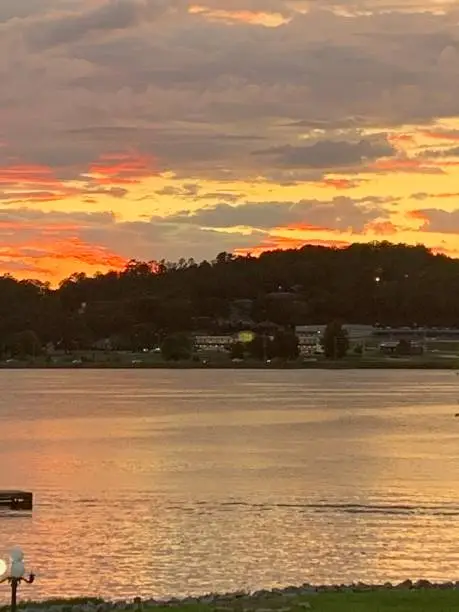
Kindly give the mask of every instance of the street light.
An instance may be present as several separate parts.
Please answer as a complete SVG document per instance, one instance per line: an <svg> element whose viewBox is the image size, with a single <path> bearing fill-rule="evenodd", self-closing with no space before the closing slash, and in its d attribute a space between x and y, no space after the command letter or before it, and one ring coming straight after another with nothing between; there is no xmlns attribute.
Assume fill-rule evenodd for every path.
<svg viewBox="0 0 459 612"><path fill-rule="evenodd" d="M10 553L10 566L8 575L0 579L0 584L7 581L11 586L11 612L16 612L17 602L17 590L18 586L22 581L32 585L36 576L31 572L28 577L25 577L24 554L20 548L16 547ZM7 567L4 561L0 560L0 572L4 573Z"/></svg>

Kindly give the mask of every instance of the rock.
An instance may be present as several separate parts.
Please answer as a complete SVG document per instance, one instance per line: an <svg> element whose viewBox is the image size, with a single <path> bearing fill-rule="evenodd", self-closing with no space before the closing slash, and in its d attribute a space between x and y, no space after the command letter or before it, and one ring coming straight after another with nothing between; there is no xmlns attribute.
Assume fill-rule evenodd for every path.
<svg viewBox="0 0 459 612"><path fill-rule="evenodd" d="M454 587L454 583L452 582L446 582L439 585L439 587L440 589L445 590L453 589Z"/></svg>
<svg viewBox="0 0 459 612"><path fill-rule="evenodd" d="M420 579L415 582L413 586L416 589L431 589L432 587L432 585L430 581L424 579Z"/></svg>
<svg viewBox="0 0 459 612"><path fill-rule="evenodd" d="M197 601L195 598L191 597L185 597L187 598L183 599L181 603L184 605L194 605L198 602Z"/></svg>
<svg viewBox="0 0 459 612"><path fill-rule="evenodd" d="M409 579L406 580L398 584L395 588L403 590L404 589L408 590L413 588L413 584L411 580Z"/></svg>
<svg viewBox="0 0 459 612"><path fill-rule="evenodd" d="M362 592L363 592L375 589L374 588L374 587L365 583L361 582L358 582L355 587L357 591Z"/></svg>
<svg viewBox="0 0 459 612"><path fill-rule="evenodd" d="M300 593L302 595L306 595L310 596L317 595L317 589L314 587L310 585L305 586L304 584L301 588Z"/></svg>
<svg viewBox="0 0 459 612"><path fill-rule="evenodd" d="M258 590L252 593L252 597L256 599L264 598L270 595L270 591L262 589L263 590Z"/></svg>
<svg viewBox="0 0 459 612"><path fill-rule="evenodd" d="M298 605L298 607L305 609L311 609L312 607L310 602L304 601L306 602L300 602L296 605Z"/></svg>
<svg viewBox="0 0 459 612"><path fill-rule="evenodd" d="M289 586L282 590L282 594L286 596L297 596L300 589L299 587L291 586Z"/></svg>

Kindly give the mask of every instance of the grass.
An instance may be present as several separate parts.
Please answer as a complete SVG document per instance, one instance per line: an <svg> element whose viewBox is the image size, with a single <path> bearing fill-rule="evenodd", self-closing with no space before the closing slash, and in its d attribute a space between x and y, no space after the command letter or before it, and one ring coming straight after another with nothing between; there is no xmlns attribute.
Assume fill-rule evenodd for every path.
<svg viewBox="0 0 459 612"><path fill-rule="evenodd" d="M254 612L258 611L287 612L340 612L454 612L459 610L459 591L449 589L447 590L433 590L405 591L390 590L356 593L322 593L288 598L281 596L270 601L253 601L249 606L247 600L241 601L236 600L223 607L208 605L186 605L174 607L175 612L224 612L224 608L232 612ZM170 608L160 606L144 610L144 612L170 612Z"/></svg>
<svg viewBox="0 0 459 612"><path fill-rule="evenodd" d="M165 361L159 353L139 353L119 351L75 351L71 354L56 353L51 360L42 355L32 359L8 361L0 361L0 368L31 368L114 369L119 368L142 369L199 369L203 368L218 369L278 369L424 369L459 369L459 353L450 353L428 352L421 356L401 357L382 356L377 350L368 350L362 355L357 354L351 350L346 357L337 361L329 360L319 356L287 362L283 362L275 359L269 364L247 358L242 362L234 364L227 353L207 351L198 353L198 359L175 362Z"/></svg>
<svg viewBox="0 0 459 612"><path fill-rule="evenodd" d="M174 612L304 612L310 611L315 612L453 612L459 610L459 590L448 589L404 590L390 589L362 592L316 593L309 595L292 596L280 595L270 595L259 599L248 596L228 600L213 604L177 603L172 606ZM21 602L19 608L30 607L39 608L45 610L53 605L67 606L78 605L83 605L90 602L94 604L102 603L99 599L85 599L59 599L36 603L28 602ZM149 606L142 607L143 612L171 612L171 606L163 605ZM130 608L136 610L136 606Z"/></svg>
<svg viewBox="0 0 459 612"><path fill-rule="evenodd" d="M459 610L459 592L454 590L396 591L387 591L360 593L349 593L321 594L309 599L312 611L330 612L451 612ZM304 610L299 606L299 610Z"/></svg>

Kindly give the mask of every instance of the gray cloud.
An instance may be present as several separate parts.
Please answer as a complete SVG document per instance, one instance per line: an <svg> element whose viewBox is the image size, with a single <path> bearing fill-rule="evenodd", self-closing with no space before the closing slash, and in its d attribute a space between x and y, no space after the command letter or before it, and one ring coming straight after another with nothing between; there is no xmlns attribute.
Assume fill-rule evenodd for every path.
<svg viewBox="0 0 459 612"><path fill-rule="evenodd" d="M459 191L457 192L447 192L437 193L417 192L410 195L411 199L423 201L427 199L434 198L448 199L451 198L459 198Z"/></svg>
<svg viewBox="0 0 459 612"><path fill-rule="evenodd" d="M8 142L8 155L28 161L60 166L59 176L74 177L103 153L135 148L155 156L161 169L170 169L184 177L248 178L263 175L283 183L293 180L312 180L352 158L356 160L377 155L379 145L359 144L356 128L432 121L434 117L451 116L457 111L459 80L451 78L450 49L457 49L458 41L453 10L444 15L425 12L398 13L398 8L416 9L416 2L373 2L377 9L397 4L392 13L383 12L347 18L324 9L338 3L316 2L305 15L294 10L309 3L268 0L207 2L213 9L278 11L292 19L285 25L274 29L240 23L209 22L203 16L187 14L185 1L121 0L95 4L75 0L64 8L55 0L44 0L43 13L6 22L0 35L0 71L3 80L0 95L0 138ZM266 149L277 150L281 158L251 155L261 137ZM357 0L341 3L352 12L371 3ZM297 137L308 133L313 150ZM32 41L36 45L33 54L28 46ZM6 0L11 14L12 0ZM170 19L169 9L176 11Z"/></svg>
<svg viewBox="0 0 459 612"><path fill-rule="evenodd" d="M226 228L239 227L251 227L263 230L270 230L277 227L293 225L299 225L323 227L343 231L350 229L357 232L362 230L366 224L377 219L382 219L388 217L384 206L385 200L376 198L354 201L346 197L337 197L330 201L304 200L296 202L254 202L242 204L236 206L223 203L212 206L205 207L195 212L183 212L166 218L167 222L182 224L191 224L203 227Z"/></svg>
<svg viewBox="0 0 459 612"><path fill-rule="evenodd" d="M52 8L55 3L54 0L29 0L25 1L11 0L3 0L0 4L0 24L8 21L12 19L22 19L41 14L45 14ZM63 0L61 4L71 6L74 0Z"/></svg>
<svg viewBox="0 0 459 612"><path fill-rule="evenodd" d="M153 218L147 222L131 222L115 223L109 226L105 225L92 225L85 228L81 231L82 238L90 243L101 245L118 253L127 258L135 257L144 260L160 259L164 258L176 261L182 257L192 257L198 261L213 258L218 252L236 249L253 247L259 244L262 239L266 237L266 233L255 230L248 233L238 232L225 233L211 228L202 228L194 225L169 222L161 218Z"/></svg>
<svg viewBox="0 0 459 612"><path fill-rule="evenodd" d="M454 234L459 233L459 208L452 211L447 211L440 209L427 209L420 211L425 218L427 222L423 230L423 231L439 233Z"/></svg>
<svg viewBox="0 0 459 612"><path fill-rule="evenodd" d="M335 141L329 141L323 140L307 146L284 146L258 151L253 154L270 156L274 159L275 164L290 168L311 168L315 169L342 168L359 164L382 157L393 155L395 151L386 140L378 139L362 139L357 142Z"/></svg>
<svg viewBox="0 0 459 612"><path fill-rule="evenodd" d="M95 32L101 33L127 29L153 18L165 12L168 7L167 0L108 0L108 1L89 10L76 12L62 15L56 14L42 20L31 22L27 32L27 41L35 48L44 49L58 45L67 45L74 43Z"/></svg>
<svg viewBox="0 0 459 612"><path fill-rule="evenodd" d="M91 254L91 245L94 245L95 258L100 257L101 268L104 266L104 258L109 252L128 259L133 257L144 260L161 259L177 260L181 257L194 257L197 261L212 258L219 252L236 248L247 248L256 246L266 237L266 233L261 231L224 233L211 228L202 228L189 224L181 224L159 217L154 217L147 221L119 222L112 213L88 213L28 210L24 208L8 208L0 211L0 238L2 242L2 251L0 255L0 269L5 259L18 270L17 262L23 257L25 265L33 272L34 266L37 271L46 276L46 271L38 269L33 262L40 266L40 257L56 257L55 248L67 249L70 257L73 251L76 259L81 256L85 261L85 253Z"/></svg>
<svg viewBox="0 0 459 612"><path fill-rule="evenodd" d="M428 149L423 153L422 157L427 158L436 158L459 157L459 145L457 146L451 147L443 149Z"/></svg>
<svg viewBox="0 0 459 612"><path fill-rule="evenodd" d="M158 195L174 196L187 197L195 199L198 195L200 190L199 184L193 183L184 183L179 187L171 186L167 186L155 192Z"/></svg>

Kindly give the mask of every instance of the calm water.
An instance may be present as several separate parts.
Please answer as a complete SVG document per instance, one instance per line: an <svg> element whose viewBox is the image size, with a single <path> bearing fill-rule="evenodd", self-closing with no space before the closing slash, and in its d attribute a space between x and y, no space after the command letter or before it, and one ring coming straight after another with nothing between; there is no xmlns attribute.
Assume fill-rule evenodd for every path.
<svg viewBox="0 0 459 612"><path fill-rule="evenodd" d="M26 550L29 567L38 573L37 585L22 588L31 597L89 594L117 598L139 595L160 597L313 582L398 580L404 578L457 579L459 574L459 420L453 417L459 409L459 379L454 372L156 371L0 371L0 489L23 488L35 491L36 505L32 516L0 516L0 553L18 542ZM0 598L6 598L7 588L0 585Z"/></svg>

